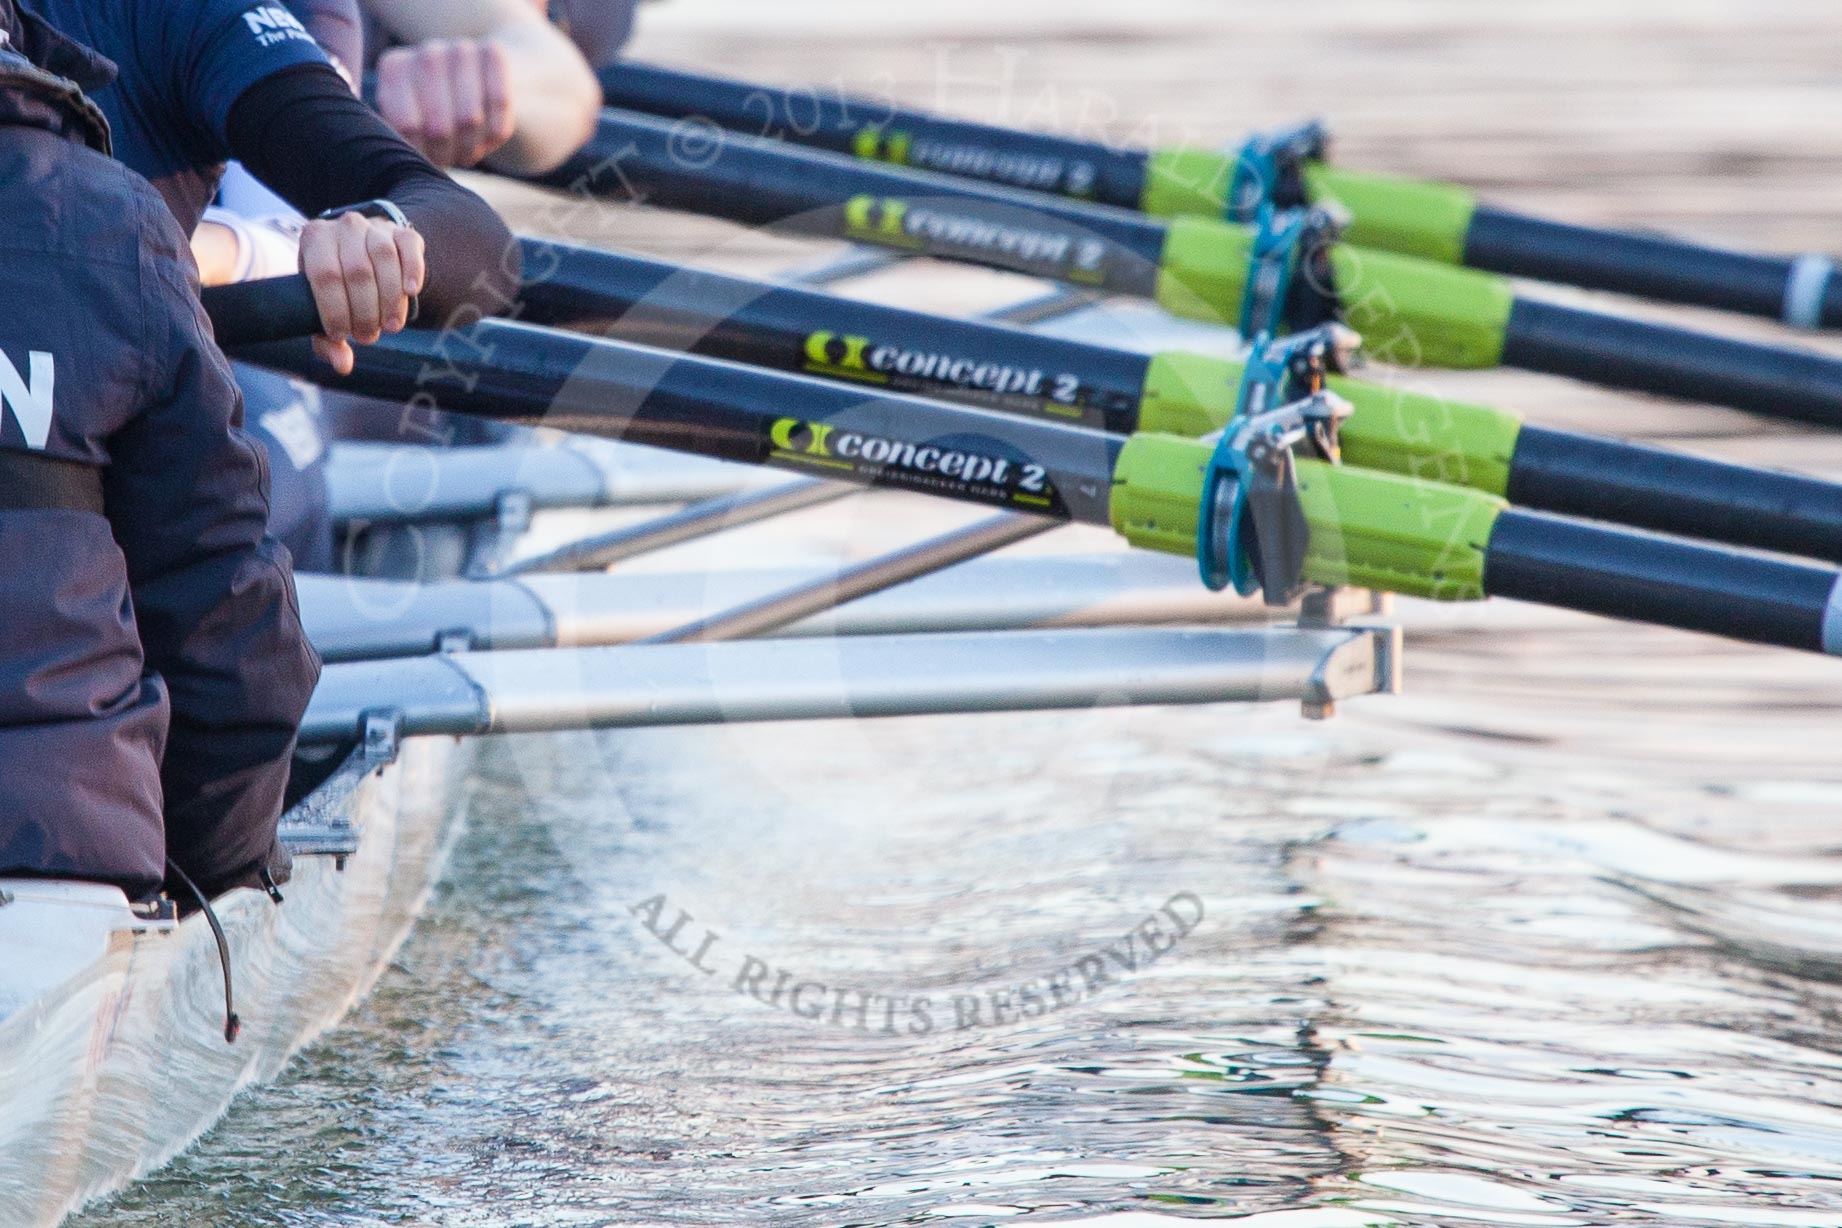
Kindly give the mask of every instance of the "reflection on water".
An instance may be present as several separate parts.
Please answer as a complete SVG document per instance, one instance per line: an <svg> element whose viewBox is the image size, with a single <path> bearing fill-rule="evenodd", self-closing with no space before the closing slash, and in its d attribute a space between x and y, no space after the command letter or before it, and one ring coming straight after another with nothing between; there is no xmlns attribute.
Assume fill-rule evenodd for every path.
<svg viewBox="0 0 1842 1228"><path fill-rule="evenodd" d="M1380 1224L1829 1224L1842 1222L1842 1124L1834 1021L1842 944L1842 858L1825 855L1838 794L1831 785L1696 784L1691 768L1645 802L1606 777L1463 738L1411 739L1357 721L1316 727L1269 708L673 731L506 742L487 758L470 832L436 905L373 1000L272 1089L255 1092L188 1158L81 1223L343 1225L1095 1223L1124 1228L1232 1215L1257 1228ZM1748 837L1770 816L1770 851Z"/></svg>

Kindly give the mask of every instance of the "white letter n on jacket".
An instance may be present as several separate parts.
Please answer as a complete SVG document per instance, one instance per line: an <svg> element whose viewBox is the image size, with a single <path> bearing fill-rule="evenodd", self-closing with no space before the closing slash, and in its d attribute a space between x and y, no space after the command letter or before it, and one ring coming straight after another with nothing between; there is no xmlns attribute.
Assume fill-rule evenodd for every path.
<svg viewBox="0 0 1842 1228"><path fill-rule="evenodd" d="M51 353L32 350L29 354L30 386L23 380L18 370L4 352L0 352L0 404L10 408L29 447L40 450L46 447L53 415L54 361Z"/></svg>

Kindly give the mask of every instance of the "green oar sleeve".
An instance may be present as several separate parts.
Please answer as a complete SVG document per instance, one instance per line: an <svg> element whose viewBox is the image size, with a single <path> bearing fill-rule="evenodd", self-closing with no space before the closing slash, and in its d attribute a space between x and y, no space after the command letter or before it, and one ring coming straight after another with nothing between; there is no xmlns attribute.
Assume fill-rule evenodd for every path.
<svg viewBox="0 0 1842 1228"><path fill-rule="evenodd" d="M1154 354L1149 365L1140 398L1138 429L1147 433L1197 437L1219 430L1234 414L1245 369L1242 363L1195 353L1172 351Z"/></svg>
<svg viewBox="0 0 1842 1228"><path fill-rule="evenodd" d="M1186 216L1222 218L1226 207L1226 198L1238 159L1236 155L1196 148L1176 147L1152 151L1148 159L1144 192L1141 202L1142 211L1156 217L1172 218Z"/></svg>
<svg viewBox="0 0 1842 1228"><path fill-rule="evenodd" d="M1339 170L1316 162L1305 169L1306 186L1313 204L1333 199L1351 212L1353 221L1345 236L1355 246L1382 250L1453 265L1462 264L1476 200L1472 193L1456 186Z"/></svg>
<svg viewBox="0 0 1842 1228"><path fill-rule="evenodd" d="M1476 203L1473 193L1457 186L1341 170L1321 162L1305 167L1306 190L1313 204L1335 199L1351 212L1354 219L1346 238L1354 245L1405 254L1448 264L1461 264ZM1236 155L1203 149L1172 148L1154 151L1149 157L1141 209L1150 215L1167 218L1191 216L1222 220L1237 160Z"/></svg>
<svg viewBox="0 0 1842 1228"><path fill-rule="evenodd" d="M1305 573L1313 583L1358 586L1441 600L1482 599L1486 547L1504 501L1477 491L1322 462L1298 461L1300 497L1311 534ZM1139 433L1127 441L1115 471L1111 516L1114 528L1135 546L1187 557L1195 555L1198 515L1212 446L1193 439Z"/></svg>
<svg viewBox="0 0 1842 1228"><path fill-rule="evenodd" d="M1353 379L1333 379L1330 386L1356 408L1342 430L1344 457L1351 465L1505 495L1522 424L1515 414ZM1198 437L1220 430L1233 416L1245 367L1239 362L1187 352L1164 352L1151 358L1140 400L1139 429L1146 433Z"/></svg>
<svg viewBox="0 0 1842 1228"><path fill-rule="evenodd" d="M1331 389L1351 402L1356 411L1344 424L1341 433L1343 459L1351 465L1480 491L1504 498L1523 423L1516 415L1495 409L1350 379L1331 379Z"/></svg>
<svg viewBox="0 0 1842 1228"><path fill-rule="evenodd" d="M1487 368L1499 365L1514 295L1506 278L1389 253L1341 245L1332 252L1332 264L1347 323L1365 336L1368 354L1394 365ZM1159 303L1178 316L1233 326L1238 323L1253 240L1251 229L1203 218L1185 217L1170 221L1155 294Z"/></svg>

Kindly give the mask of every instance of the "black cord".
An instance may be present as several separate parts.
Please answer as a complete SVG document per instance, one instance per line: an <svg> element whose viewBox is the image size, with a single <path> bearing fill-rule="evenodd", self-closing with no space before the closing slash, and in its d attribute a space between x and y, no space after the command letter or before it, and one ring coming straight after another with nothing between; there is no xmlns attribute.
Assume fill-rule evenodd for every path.
<svg viewBox="0 0 1842 1228"><path fill-rule="evenodd" d="M226 1042L234 1044L241 1029L240 1018L234 1010L231 961L227 937L209 902L194 882L178 865L168 858L166 863L168 871L189 891L198 904L213 934L217 947L223 974L225 1006L225 1021L224 1034Z"/></svg>

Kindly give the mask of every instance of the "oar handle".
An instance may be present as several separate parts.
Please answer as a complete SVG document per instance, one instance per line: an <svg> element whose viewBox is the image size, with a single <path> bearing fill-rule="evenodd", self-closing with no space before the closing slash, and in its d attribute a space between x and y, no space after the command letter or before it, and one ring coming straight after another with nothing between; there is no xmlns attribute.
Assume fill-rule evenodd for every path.
<svg viewBox="0 0 1842 1228"><path fill-rule="evenodd" d="M301 274L205 288L200 295L220 346L227 348L312 336L321 332L322 324L310 282Z"/></svg>

